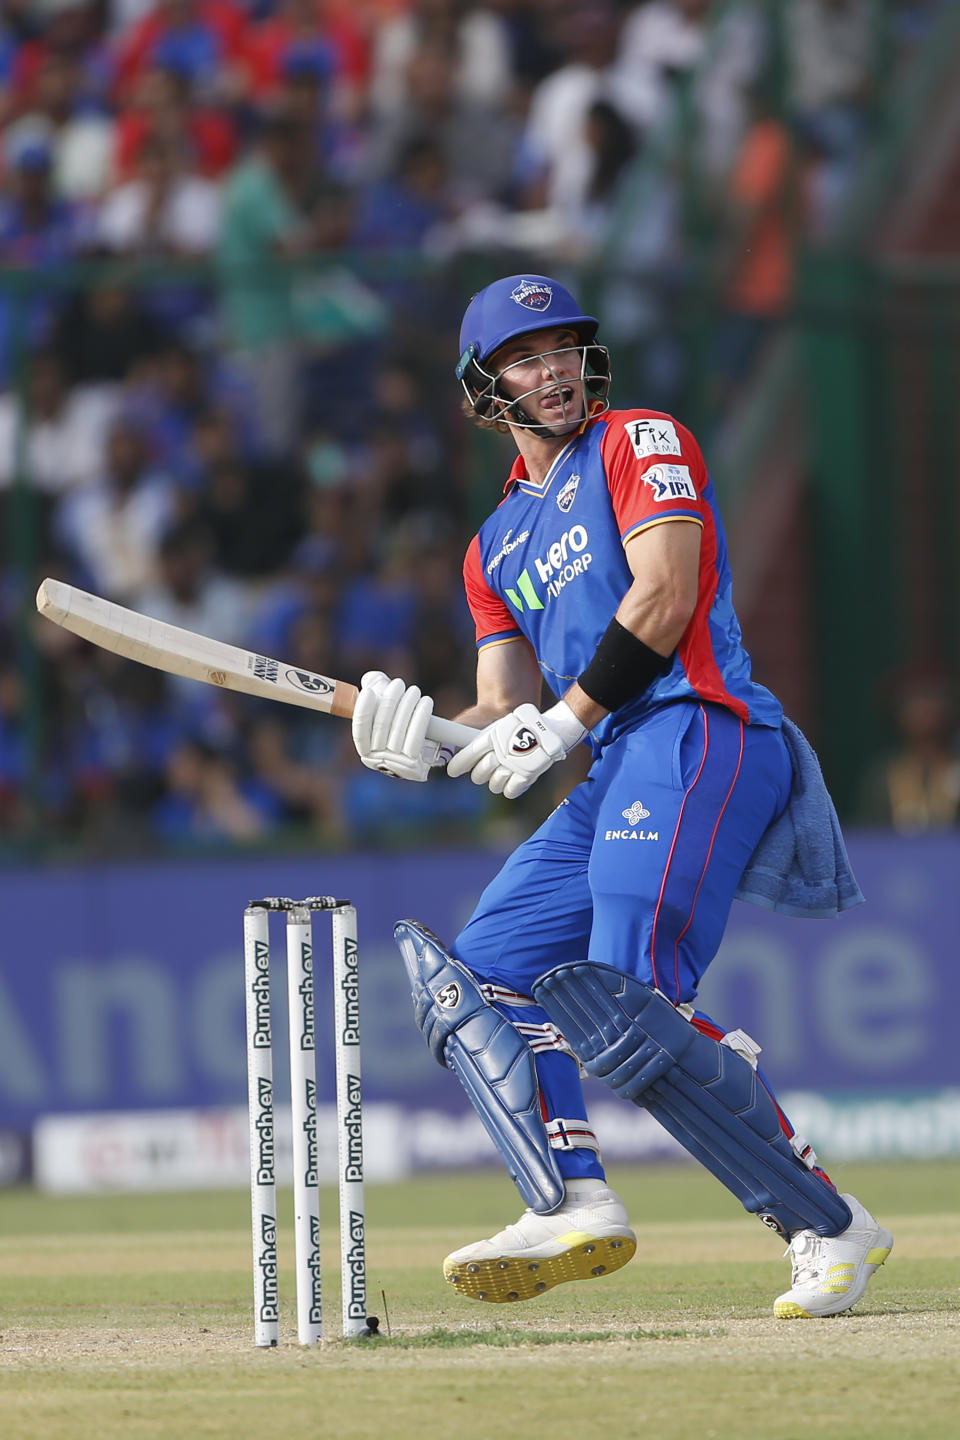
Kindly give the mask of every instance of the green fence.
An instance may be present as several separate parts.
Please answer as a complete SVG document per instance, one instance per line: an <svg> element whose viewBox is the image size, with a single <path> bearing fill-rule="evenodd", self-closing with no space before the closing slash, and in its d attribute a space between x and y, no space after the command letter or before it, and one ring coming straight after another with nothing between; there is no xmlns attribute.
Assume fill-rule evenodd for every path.
<svg viewBox="0 0 960 1440"><path fill-rule="evenodd" d="M853 812L869 761L893 742L896 698L913 679L940 675L948 683L960 673L960 582L956 557L960 532L960 280L923 267L905 275L864 259L817 255L805 260L798 316L810 428L808 460L812 516L820 706L820 745L842 808Z"/></svg>

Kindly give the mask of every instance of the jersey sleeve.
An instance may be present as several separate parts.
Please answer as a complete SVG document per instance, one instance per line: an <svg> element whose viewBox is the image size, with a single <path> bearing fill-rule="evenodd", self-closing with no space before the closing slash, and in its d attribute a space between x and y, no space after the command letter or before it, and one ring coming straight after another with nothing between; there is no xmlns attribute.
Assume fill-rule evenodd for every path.
<svg viewBox="0 0 960 1440"><path fill-rule="evenodd" d="M504 602L488 585L483 574L479 542L479 537L475 537L467 551L463 568L463 574L466 597L475 625L478 650L493 645L521 638L521 632Z"/></svg>
<svg viewBox="0 0 960 1440"><path fill-rule="evenodd" d="M672 520L688 520L704 525L709 509L703 497L708 478L704 461L697 442L689 431L668 416L643 411L614 413L602 444L602 456L613 507L623 544L644 529Z"/></svg>

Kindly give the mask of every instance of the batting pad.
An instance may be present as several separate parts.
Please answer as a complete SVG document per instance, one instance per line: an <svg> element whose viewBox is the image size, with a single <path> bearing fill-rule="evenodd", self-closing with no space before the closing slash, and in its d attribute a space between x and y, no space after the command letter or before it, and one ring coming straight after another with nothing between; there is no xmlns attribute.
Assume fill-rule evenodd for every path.
<svg viewBox="0 0 960 1440"><path fill-rule="evenodd" d="M405 920L395 925L394 934L410 979L416 1019L434 1056L457 1076L526 1204L539 1213L549 1213L562 1203L566 1190L550 1148L540 1105L540 1094L532 1049L511 1023L485 1001L472 974L449 954L435 935L417 922Z"/></svg>
<svg viewBox="0 0 960 1440"><path fill-rule="evenodd" d="M616 1093L648 1110L681 1144L739 1198L744 1207L787 1236L803 1228L833 1236L851 1224L850 1210L837 1193L801 1162L783 1129L778 1109L755 1069L743 1055L699 1032L665 997L640 981L604 964L563 964L541 977L532 988L535 998L559 1028L589 1074L601 1079Z"/></svg>

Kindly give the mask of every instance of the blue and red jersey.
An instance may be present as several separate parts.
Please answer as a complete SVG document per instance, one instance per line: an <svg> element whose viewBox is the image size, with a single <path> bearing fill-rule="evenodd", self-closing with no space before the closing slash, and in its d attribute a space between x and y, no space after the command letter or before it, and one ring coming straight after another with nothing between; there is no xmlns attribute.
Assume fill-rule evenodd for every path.
<svg viewBox="0 0 960 1440"><path fill-rule="evenodd" d="M533 648L547 685L559 698L587 666L602 635L633 580L624 549L630 538L653 526L680 519L702 527L698 599L695 612L677 648L672 667L636 699L603 719L592 734L601 747L663 705L679 700L705 700L724 705L747 723L779 727L783 711L773 695L753 680L731 594L731 578L725 537L712 485L699 447L691 433L668 415L646 410L613 410L589 420L560 452L541 486L529 482L522 456L513 465L502 502L472 540L463 566L466 594L475 623L478 649L526 637Z"/></svg>

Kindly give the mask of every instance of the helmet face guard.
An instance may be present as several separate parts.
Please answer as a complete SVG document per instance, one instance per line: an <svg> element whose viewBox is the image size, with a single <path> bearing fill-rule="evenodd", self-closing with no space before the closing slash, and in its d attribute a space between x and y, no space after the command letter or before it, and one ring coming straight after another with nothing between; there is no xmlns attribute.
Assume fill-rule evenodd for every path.
<svg viewBox="0 0 960 1440"><path fill-rule="evenodd" d="M529 358L541 361L551 377L545 384L532 387L514 398L507 395L500 382L512 365L499 372L484 367L470 351L462 357L457 372L470 405L479 417L529 430L543 438L555 437L559 427L572 427L609 408L608 394L610 383L609 354L605 347L592 342L543 352ZM546 425L532 418L523 407L523 401L553 389L561 396L561 415L553 425ZM551 363L552 357L568 354L574 350L580 354L580 374L575 378L558 376ZM583 402L568 418L564 392L579 387Z"/></svg>
<svg viewBox="0 0 960 1440"><path fill-rule="evenodd" d="M557 435L557 427L532 420L520 402L544 390L559 389L560 396L573 383L580 385L583 401L582 414L568 422L570 426L607 409L610 378L608 349L596 343L597 319L584 313L570 292L549 276L517 275L500 279L476 294L467 309L460 332L460 359L456 369L468 401L478 416L492 421L501 420L547 438ZM499 385L503 372L495 372L489 363L494 353L510 340L544 329L570 328L579 336L581 355L579 380L560 379L546 360L552 381L515 398L507 395ZM545 352L548 357L560 351ZM563 428L563 417L556 423Z"/></svg>

